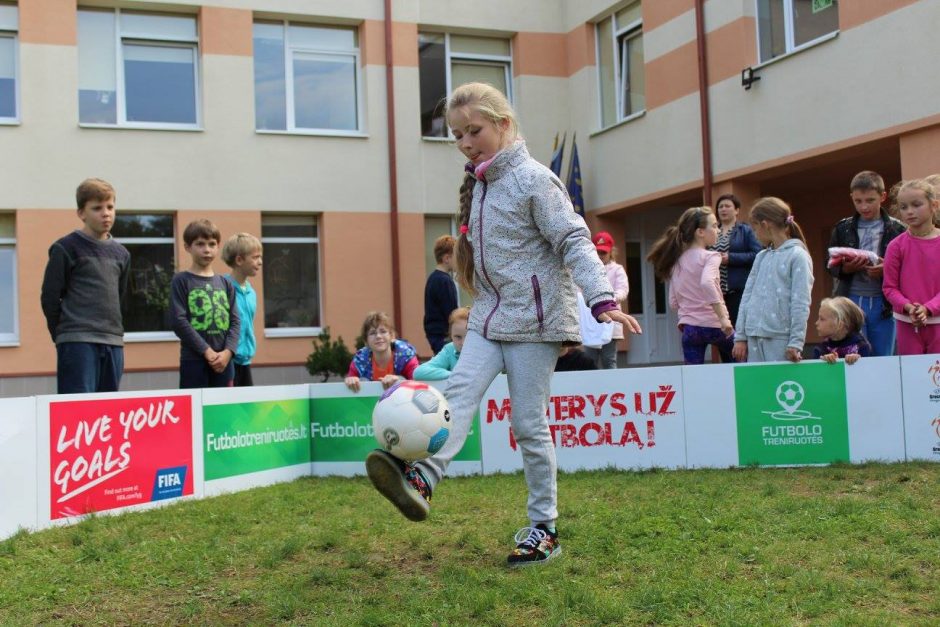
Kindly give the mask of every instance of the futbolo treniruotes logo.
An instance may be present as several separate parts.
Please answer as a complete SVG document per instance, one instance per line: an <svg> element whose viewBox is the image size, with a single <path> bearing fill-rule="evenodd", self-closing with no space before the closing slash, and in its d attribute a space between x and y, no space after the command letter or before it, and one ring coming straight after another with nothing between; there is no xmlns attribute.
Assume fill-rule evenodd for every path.
<svg viewBox="0 0 940 627"><path fill-rule="evenodd" d="M788 380L779 384L775 392L775 398L781 409L772 411L761 412L768 415L775 420L792 421L811 419L814 420L821 420L821 417L815 416L809 411L799 409L805 398L805 392L803 387L796 381Z"/></svg>
<svg viewBox="0 0 940 627"><path fill-rule="evenodd" d="M848 423L845 393L845 373L843 364L820 364L780 365L735 368L735 400L738 437L739 460L740 464L781 465L848 461Z"/></svg>

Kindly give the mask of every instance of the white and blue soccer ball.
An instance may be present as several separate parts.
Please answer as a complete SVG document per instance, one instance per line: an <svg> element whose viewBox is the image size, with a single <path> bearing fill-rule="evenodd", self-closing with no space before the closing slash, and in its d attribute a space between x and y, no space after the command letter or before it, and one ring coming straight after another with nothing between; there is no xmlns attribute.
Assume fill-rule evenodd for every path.
<svg viewBox="0 0 940 627"><path fill-rule="evenodd" d="M412 462L429 457L441 449L449 436L451 416L446 400L437 389L423 382L406 380L396 384L384 392L373 412L373 424L374 434L379 444L383 449L402 460Z"/></svg>

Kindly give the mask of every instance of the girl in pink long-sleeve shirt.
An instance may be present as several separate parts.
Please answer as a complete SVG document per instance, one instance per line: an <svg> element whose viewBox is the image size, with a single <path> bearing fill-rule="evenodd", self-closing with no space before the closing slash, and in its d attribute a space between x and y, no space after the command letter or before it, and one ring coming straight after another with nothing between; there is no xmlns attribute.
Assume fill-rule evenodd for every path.
<svg viewBox="0 0 940 627"><path fill-rule="evenodd" d="M940 353L940 271L940 228L934 225L933 219L939 204L934 187L921 179L906 182L899 190L897 200L901 217L910 229L891 241L885 253L883 287L884 296L892 305L897 328L898 355L904 355Z"/></svg>
<svg viewBox="0 0 940 627"><path fill-rule="evenodd" d="M707 346L711 344L717 347L724 363L734 362L731 354L734 343L734 331L720 289L720 269L721 254L705 248L716 244L718 236L717 218L709 207L695 207L685 211L674 226L670 226L653 247L647 258L653 264L657 277L664 281L669 281L669 298L671 307L678 311L685 364L703 364Z"/></svg>

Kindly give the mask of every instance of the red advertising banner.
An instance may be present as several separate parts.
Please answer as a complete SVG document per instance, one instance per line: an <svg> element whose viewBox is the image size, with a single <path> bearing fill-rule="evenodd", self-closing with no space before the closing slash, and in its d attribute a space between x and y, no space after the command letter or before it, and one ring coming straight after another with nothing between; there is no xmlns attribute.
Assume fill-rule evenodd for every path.
<svg viewBox="0 0 940 627"><path fill-rule="evenodd" d="M50 512L52 520L193 494L192 396L182 395L53 402L49 403L50 427Z"/></svg>

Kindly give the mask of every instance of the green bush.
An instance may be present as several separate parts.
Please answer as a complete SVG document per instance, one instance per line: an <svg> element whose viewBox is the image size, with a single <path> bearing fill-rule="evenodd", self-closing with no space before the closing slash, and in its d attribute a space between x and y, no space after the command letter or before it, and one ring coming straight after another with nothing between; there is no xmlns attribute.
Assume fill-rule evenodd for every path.
<svg viewBox="0 0 940 627"><path fill-rule="evenodd" d="M330 338L329 327L324 327L319 336L312 340L313 351L308 357L305 364L308 371L312 376L322 376L322 382L326 382L331 374L342 376L346 373L353 356L346 346L341 336L334 341Z"/></svg>

